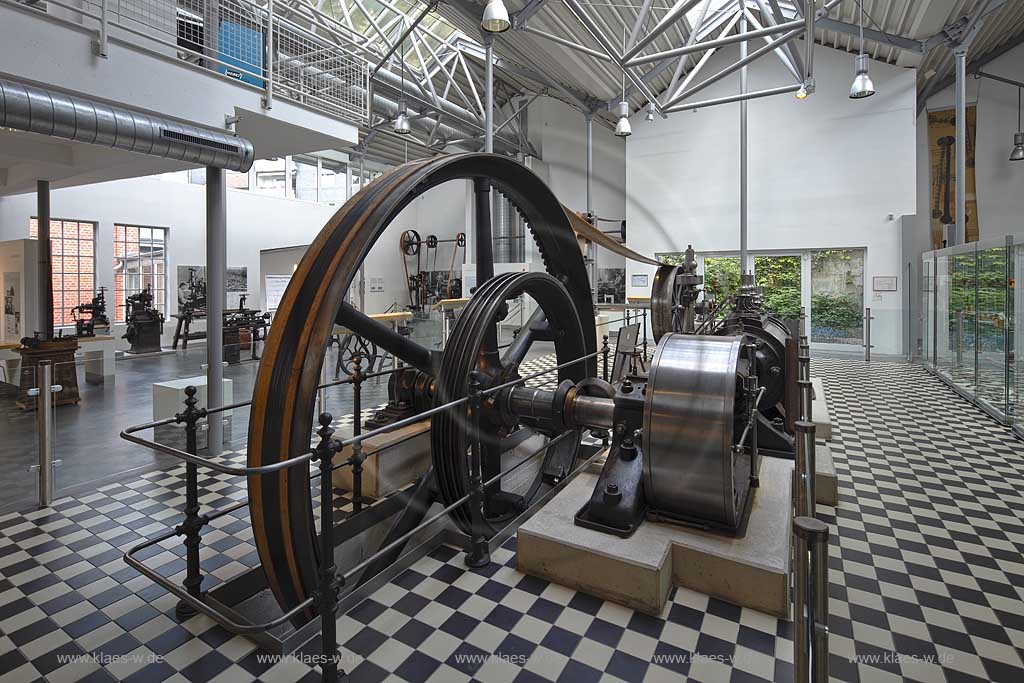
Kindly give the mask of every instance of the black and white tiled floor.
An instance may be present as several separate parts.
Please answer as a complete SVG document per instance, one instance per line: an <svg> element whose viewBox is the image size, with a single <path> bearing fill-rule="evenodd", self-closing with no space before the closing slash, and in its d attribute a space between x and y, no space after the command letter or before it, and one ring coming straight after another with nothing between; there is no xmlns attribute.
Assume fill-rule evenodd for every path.
<svg viewBox="0 0 1024 683"><path fill-rule="evenodd" d="M818 509L833 530L830 565L832 677L841 681L1024 681L1024 445L917 366L824 359L814 361L814 373L823 378L835 421L832 449L840 479L841 507ZM787 681L793 678L792 624L679 588L657 619L517 572L512 540L482 570L466 570L459 552L441 547L338 620L344 665L352 681L571 681ZM295 658L269 664L246 637L232 635L203 616L176 623L173 598L122 563L123 550L178 523L184 496L181 467L104 487L84 497L59 499L50 509L0 516L0 683L93 681L287 683L319 680L319 672ZM204 533L204 589L258 564L245 508L219 519ZM245 498L244 481L201 476L203 509L217 509ZM167 576L182 576L184 551L174 539L146 553L146 562Z"/></svg>

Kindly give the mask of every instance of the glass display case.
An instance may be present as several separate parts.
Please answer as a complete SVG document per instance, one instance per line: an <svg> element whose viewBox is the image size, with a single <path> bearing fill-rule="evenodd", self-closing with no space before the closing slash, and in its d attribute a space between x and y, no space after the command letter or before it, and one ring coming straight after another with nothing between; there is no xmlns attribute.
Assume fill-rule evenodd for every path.
<svg viewBox="0 0 1024 683"><path fill-rule="evenodd" d="M922 364L959 393L1005 424L1012 425L1024 435L1024 423L1017 407L1022 390L1020 361L1015 351L1022 348L1024 338L1015 323L1024 312L1024 298L1016 285L1022 274L1023 237L1009 236L927 252L922 257L921 271L922 312Z"/></svg>

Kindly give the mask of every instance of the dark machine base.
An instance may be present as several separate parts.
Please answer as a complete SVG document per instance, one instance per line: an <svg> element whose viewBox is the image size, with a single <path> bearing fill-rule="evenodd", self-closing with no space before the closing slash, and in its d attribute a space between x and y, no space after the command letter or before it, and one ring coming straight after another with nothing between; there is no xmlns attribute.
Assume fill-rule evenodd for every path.
<svg viewBox="0 0 1024 683"><path fill-rule="evenodd" d="M133 327L134 332L129 340L131 344L130 348L124 353L135 354L152 353L161 351L162 321L155 320L134 322Z"/></svg>

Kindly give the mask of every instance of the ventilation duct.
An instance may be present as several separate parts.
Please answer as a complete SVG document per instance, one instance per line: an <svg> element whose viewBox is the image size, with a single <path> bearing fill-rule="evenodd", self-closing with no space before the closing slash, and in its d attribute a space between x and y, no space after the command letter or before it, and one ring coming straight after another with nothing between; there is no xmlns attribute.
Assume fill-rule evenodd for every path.
<svg viewBox="0 0 1024 683"><path fill-rule="evenodd" d="M98 145L205 166L243 172L248 171L255 159L252 142L223 131L193 126L137 111L112 106L59 92L0 78L0 126L85 143Z"/></svg>

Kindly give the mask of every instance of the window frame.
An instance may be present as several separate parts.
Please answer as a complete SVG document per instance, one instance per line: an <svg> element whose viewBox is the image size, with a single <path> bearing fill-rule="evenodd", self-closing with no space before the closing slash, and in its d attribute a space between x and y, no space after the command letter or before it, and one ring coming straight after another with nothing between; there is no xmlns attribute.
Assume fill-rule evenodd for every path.
<svg viewBox="0 0 1024 683"><path fill-rule="evenodd" d="M153 287L155 308L167 317L169 312L168 289L169 266L168 259L168 249L170 228L163 226L140 225L126 222L115 222L112 242L114 257L113 269L114 283L112 294L112 305L113 309L112 322L122 324L126 322L126 311L124 304L128 297L141 291L146 274L143 270L142 241L140 232L138 258L139 270L133 273L127 269L127 262L123 266L124 270L119 269L118 262L124 258L117 255L117 246L120 241L127 245L127 240L118 240L118 228L128 229L133 228L139 230L161 231L163 235L163 245L162 256L155 258L151 252L147 259L153 271L147 274L155 282L158 275L163 277L163 289ZM156 262L161 262L163 266L162 274L156 271ZM118 274L122 275L122 287L118 287ZM136 281L138 287L129 287L129 281Z"/></svg>
<svg viewBox="0 0 1024 683"><path fill-rule="evenodd" d="M53 304L53 328L74 328L74 321L71 317L70 309L82 303L88 303L95 296L97 289L97 265L96 256L98 221L55 217L51 217L51 284L55 298L60 297L60 305ZM91 239L91 247L92 273L85 273L92 276L92 290L83 289L80 284L83 273L80 267L73 272L63 270L64 256L63 242L67 240L64 236L65 224L73 223L79 226L84 224L92 226ZM65 298L65 289L62 284L64 275L73 275L79 279L79 286L74 290L78 297L82 297L84 292L88 292L88 298L69 303ZM52 235L54 223L61 223L61 254L55 255L53 251L55 245ZM31 215L29 219L29 238L38 240L38 215ZM53 267L56 255L61 257L61 271L55 271ZM61 287L52 286L54 275L61 275ZM83 258L79 245L74 256L79 259ZM73 241L80 243L84 241L81 237L76 237ZM36 227L33 235L33 223Z"/></svg>

